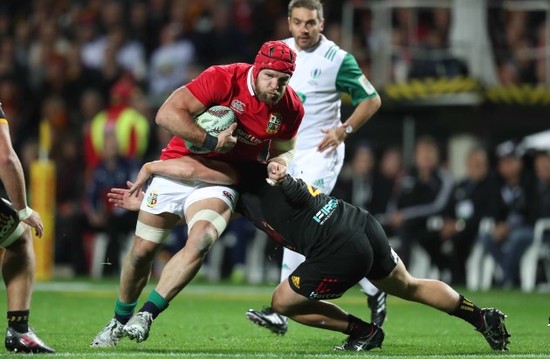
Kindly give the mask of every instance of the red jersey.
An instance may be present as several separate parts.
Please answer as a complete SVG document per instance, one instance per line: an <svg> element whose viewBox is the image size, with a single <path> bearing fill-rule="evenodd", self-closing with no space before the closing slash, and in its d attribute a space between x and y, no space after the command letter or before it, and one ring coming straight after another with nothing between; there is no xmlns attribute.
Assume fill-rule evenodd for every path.
<svg viewBox="0 0 550 359"><path fill-rule="evenodd" d="M234 133L237 138L237 143L233 149L227 153L223 154L211 152L203 156L235 160L257 160L266 142L272 139L283 140L289 140L295 137L304 113L303 107L299 98L293 89L288 86L281 100L270 107L256 97L252 88L252 65L243 63L210 67L185 86L206 108L216 105L229 106L234 112L237 118L238 126ZM194 154L187 149L183 140L178 137L174 137L161 152L161 160L175 158Z"/></svg>

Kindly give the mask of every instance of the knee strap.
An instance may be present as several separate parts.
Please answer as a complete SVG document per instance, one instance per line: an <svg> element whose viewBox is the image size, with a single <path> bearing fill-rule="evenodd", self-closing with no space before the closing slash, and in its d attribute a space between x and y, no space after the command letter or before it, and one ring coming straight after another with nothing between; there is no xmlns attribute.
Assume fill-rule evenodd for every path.
<svg viewBox="0 0 550 359"><path fill-rule="evenodd" d="M136 226L135 234L143 239L159 244L163 242L169 235L172 229L167 229L157 228L146 224L138 220Z"/></svg>

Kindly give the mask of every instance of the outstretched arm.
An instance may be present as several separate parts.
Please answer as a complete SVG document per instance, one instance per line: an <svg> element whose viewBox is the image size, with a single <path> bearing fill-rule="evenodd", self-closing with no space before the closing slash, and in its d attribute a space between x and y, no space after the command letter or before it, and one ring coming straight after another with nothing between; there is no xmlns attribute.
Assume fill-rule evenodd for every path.
<svg viewBox="0 0 550 359"><path fill-rule="evenodd" d="M118 188L113 188L108 195L109 201L118 207L133 211L138 210L144 195L142 189L150 176L155 174L185 180L199 180L213 184L230 185L237 183L238 177L238 173L230 164L223 162L205 158L188 156L169 160L149 162L143 165L138 174L135 183L127 182L128 189Z"/></svg>
<svg viewBox="0 0 550 359"><path fill-rule="evenodd" d="M295 137L289 140L272 140L269 150L268 167L267 165L268 175L268 180L275 183L284 179L288 165L294 157L296 139Z"/></svg>
<svg viewBox="0 0 550 359"><path fill-rule="evenodd" d="M230 164L215 160L204 158L188 156L179 158L160 161L162 160L145 163L140 170L135 181L130 189L130 193L134 194L143 188L147 180L153 175L160 175L173 178L187 180L199 180L210 183L224 185L231 185L236 183L238 178L237 172Z"/></svg>

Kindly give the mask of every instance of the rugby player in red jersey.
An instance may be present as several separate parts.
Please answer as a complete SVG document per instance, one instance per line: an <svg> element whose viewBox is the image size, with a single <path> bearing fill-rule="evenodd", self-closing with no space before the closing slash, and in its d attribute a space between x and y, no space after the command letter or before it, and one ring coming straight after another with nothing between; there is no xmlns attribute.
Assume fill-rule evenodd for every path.
<svg viewBox="0 0 550 359"><path fill-rule="evenodd" d="M295 53L282 41L271 41L263 44L256 57L253 65L241 63L210 67L188 84L176 90L159 109L156 118L157 124L171 132L174 137L162 152L161 159L179 158L193 153L185 146L185 140L212 151L204 156L224 160L256 160L269 143L267 174L275 182L286 176L286 167L292 158L296 134L303 116L303 108L299 98L287 85L295 68ZM185 247L173 256L163 270L158 284L149 296L147 303L161 310L167 307L170 300L190 282L201 267L204 258L213 242L221 235L234 210L239 193L230 186L214 185L200 181L181 180L155 175L148 187L140 209L133 243L122 269L119 293L115 306L115 315L92 341L91 347L114 347L124 335L139 341L145 340L148 334L148 327L154 318L145 311L132 317L138 298L148 281L154 257L173 227L184 217L188 226L188 237ZM231 107L238 121L216 137L206 133L192 118L214 105Z"/></svg>

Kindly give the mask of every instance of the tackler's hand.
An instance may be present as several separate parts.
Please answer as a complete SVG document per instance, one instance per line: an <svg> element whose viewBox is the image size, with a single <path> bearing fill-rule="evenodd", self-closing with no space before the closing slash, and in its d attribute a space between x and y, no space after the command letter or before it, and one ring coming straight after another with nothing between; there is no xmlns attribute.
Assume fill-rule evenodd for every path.
<svg viewBox="0 0 550 359"><path fill-rule="evenodd" d="M235 122L229 126L226 130L220 132L217 137L218 141L215 151L221 153L226 153L230 151L234 148L237 143L237 137L233 133L237 127L238 124Z"/></svg>
<svg viewBox="0 0 550 359"><path fill-rule="evenodd" d="M272 161L267 164L268 179L268 183L269 183L273 182L274 184L278 182L283 179L286 175L287 173L287 169L286 165L276 161Z"/></svg>
<svg viewBox="0 0 550 359"><path fill-rule="evenodd" d="M142 201L144 197L144 193L141 191L137 191L132 194L129 189L117 188L112 188L110 192L107 195L109 202L114 204L116 207L125 209L131 211L135 211L139 210ZM127 180L127 187L132 188L134 184Z"/></svg>

